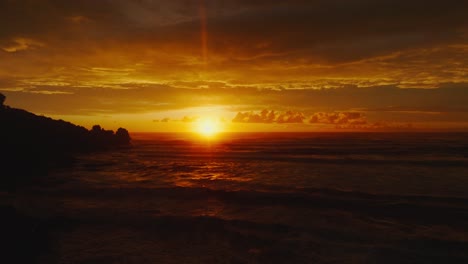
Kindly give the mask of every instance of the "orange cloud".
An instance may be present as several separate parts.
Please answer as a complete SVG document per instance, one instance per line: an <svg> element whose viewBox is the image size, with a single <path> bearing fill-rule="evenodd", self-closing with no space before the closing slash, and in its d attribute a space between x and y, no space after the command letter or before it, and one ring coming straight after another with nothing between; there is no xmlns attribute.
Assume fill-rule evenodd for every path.
<svg viewBox="0 0 468 264"><path fill-rule="evenodd" d="M25 50L39 48L39 47L43 47L45 45L43 43L29 38L14 38L10 43L3 46L2 49L7 52L12 53Z"/></svg>
<svg viewBox="0 0 468 264"><path fill-rule="evenodd" d="M347 125L363 125L368 123L364 114L359 112L333 112L329 113L323 112L313 113L309 120L309 123L318 124L324 124Z"/></svg>
<svg viewBox="0 0 468 264"><path fill-rule="evenodd" d="M305 117L303 113L292 111L280 112L276 112L273 110L267 110L265 109L260 112L238 112L232 121L236 123L303 123Z"/></svg>
<svg viewBox="0 0 468 264"><path fill-rule="evenodd" d="M291 111L282 112L271 110L266 110L266 109L259 112L249 111L251 112L238 112L232 121L232 122L243 123L303 123L306 121L313 124L326 124L343 125L345 124L362 125L367 123L364 114L357 112L332 112L328 113L324 112L318 112L307 118L303 112Z"/></svg>

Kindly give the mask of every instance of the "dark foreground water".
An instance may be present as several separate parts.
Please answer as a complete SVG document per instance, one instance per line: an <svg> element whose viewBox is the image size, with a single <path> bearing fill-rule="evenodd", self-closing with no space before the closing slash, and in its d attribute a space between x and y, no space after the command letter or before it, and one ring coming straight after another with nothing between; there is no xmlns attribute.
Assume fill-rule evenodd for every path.
<svg viewBox="0 0 468 264"><path fill-rule="evenodd" d="M379 133L313 134L258 134L226 134L210 140L186 134L135 134L132 148L80 157L73 167L54 172L50 178L14 198L15 205L23 214L44 220L48 233L48 245L38 259L44 263L468 263L468 134L387 134Z"/></svg>

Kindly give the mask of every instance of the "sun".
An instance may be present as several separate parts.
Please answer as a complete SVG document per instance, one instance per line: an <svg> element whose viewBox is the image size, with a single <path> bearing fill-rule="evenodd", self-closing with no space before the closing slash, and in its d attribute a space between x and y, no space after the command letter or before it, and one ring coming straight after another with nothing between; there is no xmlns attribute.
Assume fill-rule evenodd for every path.
<svg viewBox="0 0 468 264"><path fill-rule="evenodd" d="M197 133L205 137L213 137L221 131L221 127L220 122L212 119L206 118L196 121L196 124L195 129Z"/></svg>

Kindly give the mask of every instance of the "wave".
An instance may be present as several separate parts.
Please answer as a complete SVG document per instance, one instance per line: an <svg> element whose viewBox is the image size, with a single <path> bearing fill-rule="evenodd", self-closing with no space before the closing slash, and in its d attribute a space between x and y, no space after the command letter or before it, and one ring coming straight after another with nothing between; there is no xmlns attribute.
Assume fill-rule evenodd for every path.
<svg viewBox="0 0 468 264"><path fill-rule="evenodd" d="M112 263L133 256L127 263L218 263L222 262L241 263L347 263L352 258L359 263L465 263L468 259L467 250L468 242L464 236L468 219L468 199L449 197L382 195L326 189L303 189L296 192L225 191L203 188L174 188L138 188L50 189L36 188L19 195L24 204L29 196L28 216L14 216L8 225L12 239L16 231L24 230L30 222L55 240L49 255L60 257L55 262L45 257L45 263ZM224 210L211 214L200 214L196 207L206 210L220 206ZM37 214L48 212L48 216L37 221ZM228 215L225 211L236 211L235 215ZM47 199L55 201L55 206L51 206ZM19 222L14 219L27 219Z"/></svg>
<svg viewBox="0 0 468 264"><path fill-rule="evenodd" d="M147 202L163 200L186 201L216 201L230 206L245 207L279 206L298 209L304 208L322 210L336 210L350 212L370 217L383 218L422 224L446 224L454 226L465 226L468 221L468 198L453 197L417 196L381 194L375 194L327 189L320 189L310 188L300 189L296 192L269 192L245 190L232 191L222 190L215 190L207 188L171 187L167 188L96 188L53 190L45 190L37 189L30 192L36 195L46 194L50 197L84 197L91 200L111 199L124 201L129 200L142 199Z"/></svg>

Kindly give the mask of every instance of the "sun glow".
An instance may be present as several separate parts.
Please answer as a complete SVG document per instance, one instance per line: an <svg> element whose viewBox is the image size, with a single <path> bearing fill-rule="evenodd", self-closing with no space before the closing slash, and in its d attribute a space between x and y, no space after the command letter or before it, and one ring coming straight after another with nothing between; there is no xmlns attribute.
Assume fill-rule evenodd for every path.
<svg viewBox="0 0 468 264"><path fill-rule="evenodd" d="M196 132L205 137L213 137L221 131L221 126L220 122L212 119L201 119L196 122L196 126L195 128Z"/></svg>

